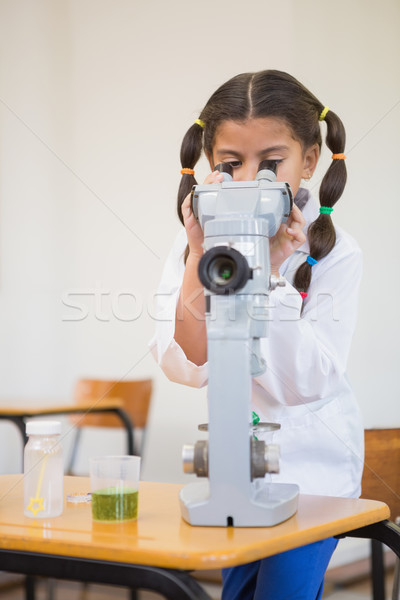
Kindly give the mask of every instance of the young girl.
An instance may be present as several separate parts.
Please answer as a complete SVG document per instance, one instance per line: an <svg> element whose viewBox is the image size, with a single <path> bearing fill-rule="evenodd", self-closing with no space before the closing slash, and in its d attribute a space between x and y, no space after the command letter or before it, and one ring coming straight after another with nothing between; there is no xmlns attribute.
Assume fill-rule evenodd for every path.
<svg viewBox="0 0 400 600"><path fill-rule="evenodd" d="M212 171L204 183L220 182L223 178L214 168L219 162L231 163L235 180L254 180L260 162L268 158L278 161L277 180L290 183L296 204L289 218L270 241L271 271L286 278L286 285L271 292L268 337L260 341L267 368L263 375L254 378L252 392L253 409L263 421L281 423L281 429L273 433L273 442L280 445L280 474L266 476L269 480L299 484L301 493L354 497L359 496L363 459L363 431L357 405L346 375L346 364L355 324L362 258L358 246L350 236L333 224L331 214L344 189L346 180L344 127L339 117L290 75L276 70L236 75L213 94L184 138L181 149L182 178L178 196L178 214L184 226L167 259L159 291L161 299L156 335L151 344L152 350L162 369L171 380L197 387L207 385L207 349L203 288L198 278L198 264L202 254L203 233L190 209L190 190L195 183L194 168L204 150ZM329 539L250 564L223 570L223 600L316 600L322 596L324 574L337 542L333 539ZM332 154L331 163L320 186L319 207L306 189L300 187L301 179L310 180L317 165L322 143L321 128L326 127L326 144Z"/></svg>

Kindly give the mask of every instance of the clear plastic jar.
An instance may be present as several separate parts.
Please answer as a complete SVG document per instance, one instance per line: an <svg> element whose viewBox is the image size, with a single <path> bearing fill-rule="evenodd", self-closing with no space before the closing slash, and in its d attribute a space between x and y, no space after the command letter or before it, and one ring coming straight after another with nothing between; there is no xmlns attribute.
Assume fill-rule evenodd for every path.
<svg viewBox="0 0 400 600"><path fill-rule="evenodd" d="M29 517L38 518L48 518L60 515L63 509L63 480L64 472L62 447L60 442L61 422L57 421L31 421L26 424L26 432L29 438L24 451L24 514Z"/></svg>

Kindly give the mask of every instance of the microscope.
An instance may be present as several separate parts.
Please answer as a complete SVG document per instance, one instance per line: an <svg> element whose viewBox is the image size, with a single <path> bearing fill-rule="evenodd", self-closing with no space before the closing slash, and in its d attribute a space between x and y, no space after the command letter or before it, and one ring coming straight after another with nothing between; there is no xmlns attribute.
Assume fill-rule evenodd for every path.
<svg viewBox="0 0 400 600"><path fill-rule="evenodd" d="M257 439L253 434L251 403L252 378L261 375L268 367L261 355L260 339L267 336L269 293L279 285L284 285L284 279L271 274L269 254L269 239L289 217L293 202L290 184L276 182L277 161L267 160L260 163L255 181L233 181L232 168L227 162L215 167L224 174L224 182L216 184L194 186L192 193L192 210L204 232L204 253L199 265L199 278L205 289L208 366L209 371L208 392L208 441L202 440L183 448L184 472L196 474L201 480L187 484L180 492L181 515L189 524L204 526L272 526L289 518L297 511L298 486L294 484L274 483L266 481L265 474L279 472L279 447ZM277 424L264 424L266 429L280 428Z"/></svg>

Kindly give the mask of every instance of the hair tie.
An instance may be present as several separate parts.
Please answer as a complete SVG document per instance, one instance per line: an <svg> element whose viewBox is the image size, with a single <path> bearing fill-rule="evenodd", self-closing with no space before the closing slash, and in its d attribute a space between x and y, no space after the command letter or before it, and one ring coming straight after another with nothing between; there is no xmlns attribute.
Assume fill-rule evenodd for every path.
<svg viewBox="0 0 400 600"><path fill-rule="evenodd" d="M203 130L205 126L204 120L203 122L201 119L196 119L194 122L194 123L199 125Z"/></svg>
<svg viewBox="0 0 400 600"><path fill-rule="evenodd" d="M184 174L193 175L194 177L195 171L193 169L187 168L182 168L180 172L182 175Z"/></svg>
<svg viewBox="0 0 400 600"><path fill-rule="evenodd" d="M329 215L333 212L334 208L332 207L325 206L321 206L319 209L320 214L324 214Z"/></svg>
<svg viewBox="0 0 400 600"><path fill-rule="evenodd" d="M324 121L326 116L329 111L330 110L328 106L325 106L321 113L320 113L319 117L319 121Z"/></svg>
<svg viewBox="0 0 400 600"><path fill-rule="evenodd" d="M304 301L304 299L309 295L305 292L299 292L300 295L303 301Z"/></svg>
<svg viewBox="0 0 400 600"><path fill-rule="evenodd" d="M310 266L314 266L318 261L309 255L306 260L306 261Z"/></svg>
<svg viewBox="0 0 400 600"><path fill-rule="evenodd" d="M330 157L334 160L344 160L346 159L346 155L343 153L339 153L337 154L332 154L332 157Z"/></svg>

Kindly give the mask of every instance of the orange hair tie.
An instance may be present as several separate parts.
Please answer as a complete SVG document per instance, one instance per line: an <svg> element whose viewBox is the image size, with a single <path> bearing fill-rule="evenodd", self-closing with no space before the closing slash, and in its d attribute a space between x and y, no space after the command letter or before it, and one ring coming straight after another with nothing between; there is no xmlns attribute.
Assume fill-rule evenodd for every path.
<svg viewBox="0 0 400 600"><path fill-rule="evenodd" d="M180 169L182 170L180 171L183 176L183 174L194 175L195 173L196 172L192 169L188 168L182 168L184 169Z"/></svg>
<svg viewBox="0 0 400 600"><path fill-rule="evenodd" d="M346 155L343 153L339 153L337 154L333 154L332 157L333 160L337 159L338 160L342 160L346 159Z"/></svg>

